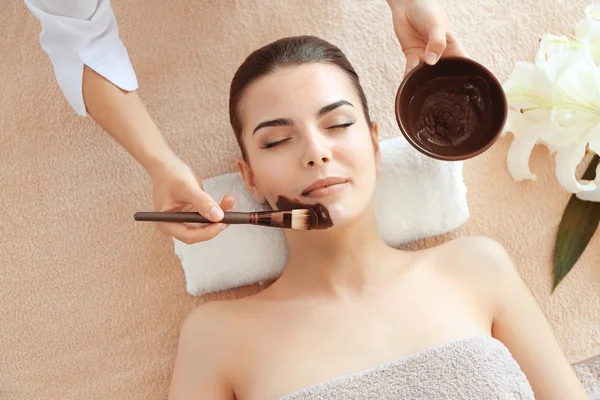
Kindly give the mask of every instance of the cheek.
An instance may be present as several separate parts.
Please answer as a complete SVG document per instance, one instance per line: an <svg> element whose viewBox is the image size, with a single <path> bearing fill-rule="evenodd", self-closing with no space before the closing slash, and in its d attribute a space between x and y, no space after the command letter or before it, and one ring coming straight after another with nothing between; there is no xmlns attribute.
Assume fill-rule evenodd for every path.
<svg viewBox="0 0 600 400"><path fill-rule="evenodd" d="M367 129L363 130L357 130L343 140L340 147L339 156L344 160L344 164L355 169L356 172L369 171L371 167L375 168L375 156L373 144L370 134Z"/></svg>
<svg viewBox="0 0 600 400"><path fill-rule="evenodd" d="M354 182L358 191L354 198L355 204L361 209L372 196L376 185L377 175L377 169L375 153L373 143L368 129L361 132L357 132L356 136L344 143L344 149L340 154L346 167L351 171Z"/></svg>
<svg viewBox="0 0 600 400"><path fill-rule="evenodd" d="M253 169L255 184L263 196L265 196L268 201L273 204L279 195L284 195L289 193L291 185L294 181L289 168L284 167L285 165L282 161L273 159L266 157L257 157L258 159ZM273 168L273 164L279 166L278 168Z"/></svg>

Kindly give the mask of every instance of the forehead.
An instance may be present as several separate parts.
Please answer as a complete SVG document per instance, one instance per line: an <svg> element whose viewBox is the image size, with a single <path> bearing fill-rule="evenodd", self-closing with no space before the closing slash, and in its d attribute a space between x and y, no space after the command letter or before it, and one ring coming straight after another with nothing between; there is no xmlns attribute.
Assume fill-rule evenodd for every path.
<svg viewBox="0 0 600 400"><path fill-rule="evenodd" d="M350 101L356 107L360 107L358 97L347 74L337 66L320 63L311 63L297 66L280 67L271 73L255 81L248 87L240 105L241 116L245 125L272 118L303 118L309 115L313 116L323 106L342 99Z"/></svg>

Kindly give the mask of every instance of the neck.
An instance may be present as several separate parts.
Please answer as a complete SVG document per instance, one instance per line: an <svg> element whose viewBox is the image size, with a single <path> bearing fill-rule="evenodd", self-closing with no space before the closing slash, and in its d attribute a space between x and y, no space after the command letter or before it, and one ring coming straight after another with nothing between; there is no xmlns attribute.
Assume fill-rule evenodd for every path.
<svg viewBox="0 0 600 400"><path fill-rule="evenodd" d="M287 293L294 292L299 294L308 290L313 294L317 291L325 295L341 296L365 292L381 277L384 270L383 266L387 265L385 258L389 256L393 250L384 243L377 230L374 217L373 206L368 211L354 220L323 231L288 231L287 236L289 248L289 256L287 266L278 281L278 286L284 287Z"/></svg>

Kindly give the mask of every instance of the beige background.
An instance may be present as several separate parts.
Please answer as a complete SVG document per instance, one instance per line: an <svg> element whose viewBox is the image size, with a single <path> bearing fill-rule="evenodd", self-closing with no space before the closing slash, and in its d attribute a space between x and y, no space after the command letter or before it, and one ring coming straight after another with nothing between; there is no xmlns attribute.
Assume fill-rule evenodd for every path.
<svg viewBox="0 0 600 400"><path fill-rule="evenodd" d="M210 299L242 295L257 288L248 288L196 299L186 294L183 273L169 238L161 236L150 224L134 223L133 212L151 209L151 182L138 164L89 118L79 118L69 107L56 85L50 62L38 44L39 24L21 1L2 1L0 7L0 219L0 399L158 399L166 396L180 322L197 305ZM143 2L113 0L121 33L139 77L141 97L176 152L204 178L232 170L237 151L226 111L229 81L238 65L250 51L284 35L316 34L340 46L357 68L384 138L400 134L393 115L393 97L401 80L404 61L393 33L390 11L383 0L228 1L150 0ZM537 149L531 164L538 175L538 182L516 183L508 176L505 161L509 137L478 158L465 162L465 175L472 218L463 228L449 235L420 242L413 246L428 246L459 235L484 234L499 240L508 248L524 278L549 319L567 356L573 363L600 354L600 234L595 237L579 263L554 294L550 296L552 249L557 227L569 196L555 181L552 163L543 149ZM570 33L589 0L443 0L456 30L468 52L504 80L517 60L530 59L543 32Z"/></svg>

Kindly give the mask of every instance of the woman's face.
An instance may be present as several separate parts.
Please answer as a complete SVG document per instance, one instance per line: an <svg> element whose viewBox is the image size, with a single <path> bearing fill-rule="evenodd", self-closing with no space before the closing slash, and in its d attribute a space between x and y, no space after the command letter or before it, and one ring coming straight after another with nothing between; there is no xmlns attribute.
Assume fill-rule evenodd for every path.
<svg viewBox="0 0 600 400"><path fill-rule="evenodd" d="M327 207L335 226L352 219L364 212L372 199L376 180L376 170L379 163L379 154L377 126L372 129L368 126L359 97L355 91L348 76L338 67L321 63L313 63L297 66L283 67L255 81L247 88L239 107L243 130L243 142L247 151L248 164L240 160L239 167L248 188L258 201L267 201L275 210L278 197L283 196L308 204L321 203Z"/></svg>

